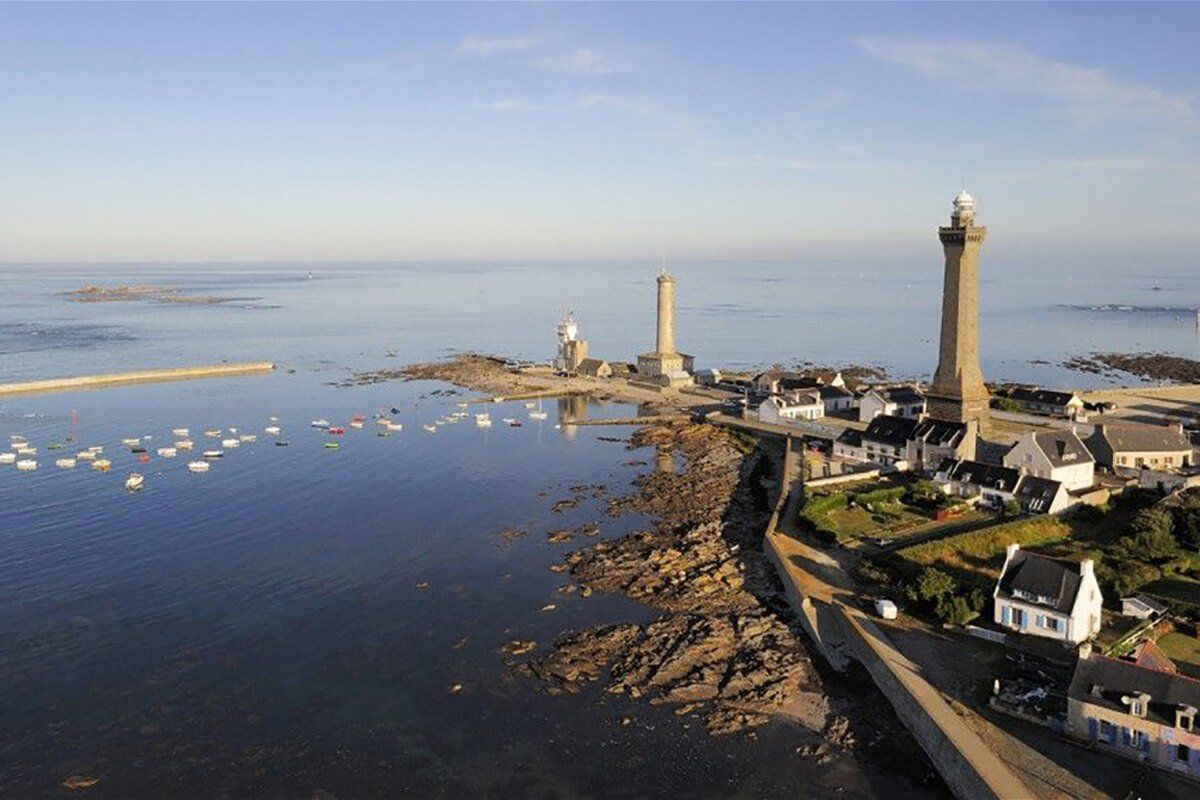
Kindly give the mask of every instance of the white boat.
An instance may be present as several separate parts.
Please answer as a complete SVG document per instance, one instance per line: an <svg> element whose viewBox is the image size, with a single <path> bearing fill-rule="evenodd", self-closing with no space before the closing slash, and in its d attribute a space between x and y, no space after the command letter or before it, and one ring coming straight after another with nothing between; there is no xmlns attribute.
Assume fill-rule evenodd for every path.
<svg viewBox="0 0 1200 800"><path fill-rule="evenodd" d="M179 450L185 450L189 451L194 449L194 442L189 439L182 439L175 442L175 448Z"/></svg>
<svg viewBox="0 0 1200 800"><path fill-rule="evenodd" d="M188 463L187 467L190 472L197 473L207 472L210 468L210 464L205 461L193 461Z"/></svg>
<svg viewBox="0 0 1200 800"><path fill-rule="evenodd" d="M98 471L108 471L111 467L111 462L106 459L95 459L92 464L92 469Z"/></svg>
<svg viewBox="0 0 1200 800"><path fill-rule="evenodd" d="M491 427L492 423L490 416L486 414L477 414L475 418L475 423L477 427Z"/></svg>
<svg viewBox="0 0 1200 800"><path fill-rule="evenodd" d="M21 441L15 441L10 444L10 449L14 451L19 451L28 447L28 442L23 440Z"/></svg>
<svg viewBox="0 0 1200 800"><path fill-rule="evenodd" d="M427 424L422 426L425 431L432 433L436 433L438 428L434 425L429 425Z"/></svg>
<svg viewBox="0 0 1200 800"><path fill-rule="evenodd" d="M206 459L215 459L223 457L223 451L219 450L207 450L202 452L202 457Z"/></svg>
<svg viewBox="0 0 1200 800"><path fill-rule="evenodd" d="M238 434L238 428L234 427L227 428L229 433L234 435Z"/></svg>
<svg viewBox="0 0 1200 800"><path fill-rule="evenodd" d="M470 404L463 402L457 403L457 407L464 410L468 408Z"/></svg>
<svg viewBox="0 0 1200 800"><path fill-rule="evenodd" d="M393 432L398 432L403 430L403 425L400 423L389 422L386 429Z"/></svg>
<svg viewBox="0 0 1200 800"><path fill-rule="evenodd" d="M77 453L75 457L79 460L88 461L93 461L97 458L97 454L93 451L89 450L85 450Z"/></svg>
<svg viewBox="0 0 1200 800"><path fill-rule="evenodd" d="M310 423L311 427L318 428L329 428L329 421L323 418L318 418Z"/></svg>
<svg viewBox="0 0 1200 800"><path fill-rule="evenodd" d="M391 424L391 420L387 418L383 417L378 417L375 421L377 425L383 426L387 426Z"/></svg>
<svg viewBox="0 0 1200 800"><path fill-rule="evenodd" d="M172 429L172 435L185 438L189 436L189 428L182 427Z"/></svg>
<svg viewBox="0 0 1200 800"><path fill-rule="evenodd" d="M144 476L138 473L131 473L125 481L125 488L129 491L136 491L142 488L144 484Z"/></svg>
<svg viewBox="0 0 1200 800"><path fill-rule="evenodd" d="M219 438L222 434L221 429L209 429L204 431L205 436L212 438Z"/></svg>
<svg viewBox="0 0 1200 800"><path fill-rule="evenodd" d="M523 403L525 408L530 410L534 409L538 405L534 402L531 401Z"/></svg>
<svg viewBox="0 0 1200 800"><path fill-rule="evenodd" d="M276 425L271 425L264 428L264 432L269 435L278 436L281 432L281 428Z"/></svg>
<svg viewBox="0 0 1200 800"><path fill-rule="evenodd" d="M269 417L269 421L273 423L278 422L278 417L273 415Z"/></svg>
<svg viewBox="0 0 1200 800"><path fill-rule="evenodd" d="M73 469L76 465L77 459L68 457L55 460L55 464L58 468L67 469Z"/></svg>
<svg viewBox="0 0 1200 800"><path fill-rule="evenodd" d="M34 455L38 452L36 447L24 447L17 450L16 453L19 455Z"/></svg>
<svg viewBox="0 0 1200 800"><path fill-rule="evenodd" d="M0 464L14 464L16 461L16 453L10 452L4 452L0 454Z"/></svg>
<svg viewBox="0 0 1200 800"><path fill-rule="evenodd" d="M22 435L18 434L11 434L10 437L10 441L15 442L22 441L26 441L26 437Z"/></svg>
<svg viewBox="0 0 1200 800"><path fill-rule="evenodd" d="M22 460L16 462L17 469L23 471L33 471L37 469L37 461L28 459Z"/></svg>
<svg viewBox="0 0 1200 800"><path fill-rule="evenodd" d="M348 423L350 428L361 430L364 426L364 422L359 420L353 420Z"/></svg>
<svg viewBox="0 0 1200 800"><path fill-rule="evenodd" d="M157 453L160 457L167 458L174 458L177 454L177 447L163 447L157 449Z"/></svg>
<svg viewBox="0 0 1200 800"><path fill-rule="evenodd" d="M549 417L546 411L542 410L540 400L537 409L529 412L529 418L535 420L545 420Z"/></svg>
<svg viewBox="0 0 1200 800"><path fill-rule="evenodd" d="M516 421L516 419L512 417L502 418L502 422L508 425L513 425Z"/></svg>
<svg viewBox="0 0 1200 800"><path fill-rule="evenodd" d="M104 449L103 446L90 446L86 449L90 452L97 454L102 453Z"/></svg>
<svg viewBox="0 0 1200 800"><path fill-rule="evenodd" d="M236 438L227 438L223 439L221 443L223 447L227 449L231 449L236 448L240 446L240 441Z"/></svg>
<svg viewBox="0 0 1200 800"><path fill-rule="evenodd" d="M140 444L140 438L134 437L129 437L121 440L121 444L128 446L136 446Z"/></svg>
<svg viewBox="0 0 1200 800"><path fill-rule="evenodd" d="M242 434L238 437L240 441L246 443L251 443L256 442L257 436L253 434Z"/></svg>

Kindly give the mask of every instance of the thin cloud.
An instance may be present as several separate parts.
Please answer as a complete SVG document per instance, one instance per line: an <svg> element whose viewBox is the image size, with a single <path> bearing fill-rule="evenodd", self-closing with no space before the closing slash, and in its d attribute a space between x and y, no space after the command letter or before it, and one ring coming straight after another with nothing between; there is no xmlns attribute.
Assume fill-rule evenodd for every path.
<svg viewBox="0 0 1200 800"><path fill-rule="evenodd" d="M486 58L491 56L526 52L541 49L553 42L554 37L540 34L509 37L496 37L468 36L462 39L454 49L454 53L459 56Z"/></svg>
<svg viewBox="0 0 1200 800"><path fill-rule="evenodd" d="M603 77L631 70L631 64L627 59L586 47L579 47L564 52L551 54L532 60L532 65L540 69L553 72L589 77Z"/></svg>
<svg viewBox="0 0 1200 800"><path fill-rule="evenodd" d="M1097 69L1070 64L1045 58L1016 45L974 40L939 40L869 37L856 39L855 43L871 57L912 69L926 77L960 87L1025 94L1052 101L1079 124L1091 124L1114 118L1135 119L1149 117L1177 122L1191 129L1200 129L1200 119L1190 97L1166 92L1149 86L1118 80Z"/></svg>
<svg viewBox="0 0 1200 800"><path fill-rule="evenodd" d="M594 92L585 94L579 98L578 105L589 108L596 107L611 108L637 114L650 114L654 106L647 100L635 97Z"/></svg>
<svg viewBox="0 0 1200 800"><path fill-rule="evenodd" d="M533 108L531 104L515 99L506 99L494 100L482 103L480 107L487 110L497 112L511 112L529 110Z"/></svg>

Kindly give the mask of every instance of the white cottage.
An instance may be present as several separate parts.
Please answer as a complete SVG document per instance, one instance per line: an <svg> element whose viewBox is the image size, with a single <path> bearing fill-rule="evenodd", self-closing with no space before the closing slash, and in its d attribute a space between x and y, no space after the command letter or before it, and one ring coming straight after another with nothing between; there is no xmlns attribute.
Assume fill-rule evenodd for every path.
<svg viewBox="0 0 1200 800"><path fill-rule="evenodd" d="M1025 474L1061 483L1067 493L1093 486L1095 462L1091 454L1074 432L1063 430L1031 432L1019 440L1004 457L1002 465Z"/></svg>
<svg viewBox="0 0 1200 800"><path fill-rule="evenodd" d="M1076 645L1098 634L1101 624L1102 598L1091 558L1076 562L1055 559L1022 550L1016 543L1007 546L1005 563L994 591L994 622L1003 627L1024 634L1057 640L1069 645Z"/></svg>
<svg viewBox="0 0 1200 800"><path fill-rule="evenodd" d="M768 398L761 403L758 410L759 420L764 423L783 424L798 420L813 421L822 418L825 412L825 407L817 391L795 391Z"/></svg>
<svg viewBox="0 0 1200 800"><path fill-rule="evenodd" d="M883 415L906 418L919 418L926 412L926 397L912 385L886 388L874 388L865 393L859 403L859 421L869 422L878 416Z"/></svg>

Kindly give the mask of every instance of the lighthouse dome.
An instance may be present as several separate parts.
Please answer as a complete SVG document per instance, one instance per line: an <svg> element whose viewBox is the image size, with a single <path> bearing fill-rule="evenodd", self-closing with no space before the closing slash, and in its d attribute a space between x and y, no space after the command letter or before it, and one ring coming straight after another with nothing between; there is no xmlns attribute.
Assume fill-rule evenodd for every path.
<svg viewBox="0 0 1200 800"><path fill-rule="evenodd" d="M973 209L974 205L974 198L964 188L956 195L953 202L956 209L963 208Z"/></svg>

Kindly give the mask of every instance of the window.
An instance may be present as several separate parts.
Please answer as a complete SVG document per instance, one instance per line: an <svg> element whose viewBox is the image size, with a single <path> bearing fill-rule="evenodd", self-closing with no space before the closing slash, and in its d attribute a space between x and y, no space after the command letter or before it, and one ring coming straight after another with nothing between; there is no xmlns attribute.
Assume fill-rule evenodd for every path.
<svg viewBox="0 0 1200 800"><path fill-rule="evenodd" d="M1188 762L1190 755L1190 749L1187 745L1179 744L1176 749L1175 757L1177 761Z"/></svg>
<svg viewBox="0 0 1200 800"><path fill-rule="evenodd" d="M1111 743L1115 740L1116 732L1115 726L1107 720L1101 720L1100 725L1100 735Z"/></svg>

